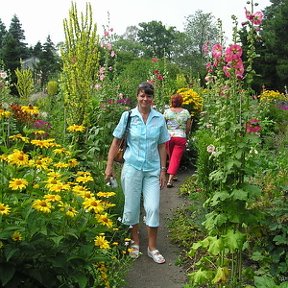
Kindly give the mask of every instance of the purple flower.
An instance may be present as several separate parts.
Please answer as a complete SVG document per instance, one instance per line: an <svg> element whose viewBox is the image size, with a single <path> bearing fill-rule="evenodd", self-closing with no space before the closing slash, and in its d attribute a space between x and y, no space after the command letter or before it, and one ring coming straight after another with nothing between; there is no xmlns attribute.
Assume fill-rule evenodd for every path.
<svg viewBox="0 0 288 288"><path fill-rule="evenodd" d="M118 104L129 105L130 103L130 99L128 98L122 98L124 99L119 99L116 101Z"/></svg>
<svg viewBox="0 0 288 288"><path fill-rule="evenodd" d="M281 110L288 110L288 104L287 103L283 103L283 104L278 105L278 108Z"/></svg>
<svg viewBox="0 0 288 288"><path fill-rule="evenodd" d="M39 119L34 122L34 127L38 129L48 130L51 129L51 124L49 122Z"/></svg>

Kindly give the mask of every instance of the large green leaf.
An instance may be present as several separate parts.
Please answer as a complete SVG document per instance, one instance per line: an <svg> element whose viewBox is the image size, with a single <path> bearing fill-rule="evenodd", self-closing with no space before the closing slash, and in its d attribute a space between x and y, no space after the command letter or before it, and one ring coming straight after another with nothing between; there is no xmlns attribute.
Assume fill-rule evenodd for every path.
<svg viewBox="0 0 288 288"><path fill-rule="evenodd" d="M193 279L193 284L196 285L198 285L206 283L211 279L211 271L204 270L203 271L201 267L200 269L195 272L194 272L188 275Z"/></svg>
<svg viewBox="0 0 288 288"><path fill-rule="evenodd" d="M234 232L231 228L226 234L221 237L225 240L225 247L226 247L231 251L229 252L233 252L237 250L241 251L242 249L242 247L246 237L245 234L244 234L239 231Z"/></svg>
<svg viewBox="0 0 288 288"><path fill-rule="evenodd" d="M257 288L279 288L278 285L276 285L273 279L269 277L265 276L261 277L255 276L255 284Z"/></svg>
<svg viewBox="0 0 288 288"><path fill-rule="evenodd" d="M216 206L218 203L223 201L229 198L230 196L230 194L226 191L219 191L221 192L217 192L212 196L210 204L212 205L210 206Z"/></svg>
<svg viewBox="0 0 288 288"><path fill-rule="evenodd" d="M222 238L217 239L215 236L215 240L214 238L212 242L211 240L208 251L213 255L219 255L222 250L223 252L223 242Z"/></svg>
<svg viewBox="0 0 288 288"><path fill-rule="evenodd" d="M248 192L241 189L235 189L231 192L233 193L231 194L234 200L239 200L246 201L248 197Z"/></svg>
<svg viewBox="0 0 288 288"><path fill-rule="evenodd" d="M88 280L86 275L83 273L77 273L73 275L73 279L76 281L74 282L78 284L80 288L84 288L87 287Z"/></svg>
<svg viewBox="0 0 288 288"><path fill-rule="evenodd" d="M218 267L216 274L213 280L212 281L213 284L226 283L228 281L229 273L229 269L226 267Z"/></svg>
<svg viewBox="0 0 288 288"><path fill-rule="evenodd" d="M3 287L13 278L15 271L15 267L9 263L1 263L0 276L1 282L3 286Z"/></svg>

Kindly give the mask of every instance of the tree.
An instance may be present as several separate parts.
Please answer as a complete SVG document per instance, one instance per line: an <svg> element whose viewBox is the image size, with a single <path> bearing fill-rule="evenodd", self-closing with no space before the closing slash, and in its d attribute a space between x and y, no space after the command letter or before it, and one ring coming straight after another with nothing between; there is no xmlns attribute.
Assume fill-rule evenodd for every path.
<svg viewBox="0 0 288 288"><path fill-rule="evenodd" d="M15 39L18 46L19 55L20 57L18 58L22 59L26 58L29 56L28 53L27 43L23 42L25 41L24 30L22 29L22 25L16 15L14 15L11 21L10 27L9 28L9 32L13 37Z"/></svg>
<svg viewBox="0 0 288 288"><path fill-rule="evenodd" d="M42 45L40 41L39 40L33 48L32 51L32 55L35 57L41 58L42 53L43 49Z"/></svg>
<svg viewBox="0 0 288 288"><path fill-rule="evenodd" d="M11 79L11 83L16 83L16 76L14 72L17 68L21 66L20 63L20 57L19 59L20 52L18 48L16 39L12 36L12 34L8 32L5 36L3 40L3 48L2 46L1 52L3 59L4 65L7 70L9 70ZM15 91L17 94L17 92L12 86L12 92L14 95Z"/></svg>
<svg viewBox="0 0 288 288"><path fill-rule="evenodd" d="M217 26L214 16L210 13L204 13L200 10L198 10L192 15L186 16L185 32L182 34L178 34L177 43L177 51L175 54L174 61L180 64L183 69L193 77L197 77L198 79L199 74L203 77L206 73L205 65L206 59L203 50L204 45L209 44L210 46L216 43L219 39L220 32Z"/></svg>
<svg viewBox="0 0 288 288"><path fill-rule="evenodd" d="M137 34L140 43L146 46L145 56L152 58L152 57L163 58L164 56L170 59L172 55L173 47L175 41L176 35L175 27L169 27L168 29L163 25L161 21L152 21L147 23L139 23L140 28Z"/></svg>
<svg viewBox="0 0 288 288"><path fill-rule="evenodd" d="M46 85L49 80L49 78L53 78L53 74L54 75L58 72L60 72L60 58L56 52L56 49L54 44L51 40L50 36L48 35L46 41L42 46L40 42L37 43L34 48L33 55L34 56L38 58L39 58L39 62L35 65L35 71L40 77L41 86L42 88Z"/></svg>
<svg viewBox="0 0 288 288"><path fill-rule="evenodd" d="M189 44L189 53L197 52L199 55L203 56L203 50L204 44L209 43L213 44L219 41L219 37L220 33L215 21L215 17L210 13L204 13L200 10L197 10L194 15L190 15L186 17L185 32L187 36L187 40Z"/></svg>
<svg viewBox="0 0 288 288"><path fill-rule="evenodd" d="M7 32L6 27L2 21L1 20L0 18L0 59L2 59L2 54L1 52L3 44L3 40Z"/></svg>
<svg viewBox="0 0 288 288"><path fill-rule="evenodd" d="M132 61L141 57L145 54L146 49L144 45L137 41L129 38L129 39L125 38L121 35L113 44L114 48L117 52L117 71L119 74L122 70L123 72L124 67Z"/></svg>
<svg viewBox="0 0 288 288"><path fill-rule="evenodd" d="M24 31L21 27L21 23L15 14L11 21L11 23L8 32L6 33L2 43L2 47L1 52L5 66L9 70L11 74L11 84L15 85L17 81L17 78L15 74L15 70L21 67L21 61L29 56L27 45L24 41L25 40ZM11 90L13 94L17 95L17 90L13 85Z"/></svg>
<svg viewBox="0 0 288 288"><path fill-rule="evenodd" d="M287 60L288 50L288 0L271 0L272 5L265 9L265 18L263 22L263 30L262 35L263 41L263 45L261 53L261 59L266 59L262 63L260 72L263 76L265 85L272 89L283 91L288 82L288 58Z"/></svg>

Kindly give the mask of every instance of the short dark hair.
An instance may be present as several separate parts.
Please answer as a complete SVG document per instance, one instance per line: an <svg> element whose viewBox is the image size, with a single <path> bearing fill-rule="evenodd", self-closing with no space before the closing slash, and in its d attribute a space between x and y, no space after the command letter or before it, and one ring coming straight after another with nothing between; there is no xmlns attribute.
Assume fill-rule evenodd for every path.
<svg viewBox="0 0 288 288"><path fill-rule="evenodd" d="M137 96L142 90L145 94L149 95L154 96L154 87L151 83L147 82L143 82L140 84L139 85L137 89Z"/></svg>

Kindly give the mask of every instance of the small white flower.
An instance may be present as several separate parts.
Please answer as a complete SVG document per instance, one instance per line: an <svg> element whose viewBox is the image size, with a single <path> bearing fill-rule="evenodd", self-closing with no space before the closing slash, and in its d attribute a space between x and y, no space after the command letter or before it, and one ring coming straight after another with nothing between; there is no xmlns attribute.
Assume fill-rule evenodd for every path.
<svg viewBox="0 0 288 288"><path fill-rule="evenodd" d="M7 74L5 71L0 71L0 78L4 79L7 78L8 75Z"/></svg>
<svg viewBox="0 0 288 288"><path fill-rule="evenodd" d="M47 119L48 115L48 113L44 111L42 112L40 112L41 119L42 118Z"/></svg>
<svg viewBox="0 0 288 288"><path fill-rule="evenodd" d="M207 123L206 126L206 128L210 129L211 128L214 126L210 123Z"/></svg>
<svg viewBox="0 0 288 288"><path fill-rule="evenodd" d="M258 153L258 151L254 148L252 147L249 152L249 154L253 154L257 155Z"/></svg>
<svg viewBox="0 0 288 288"><path fill-rule="evenodd" d="M211 144L207 146L207 152L211 154L215 154L216 150L215 146Z"/></svg>

